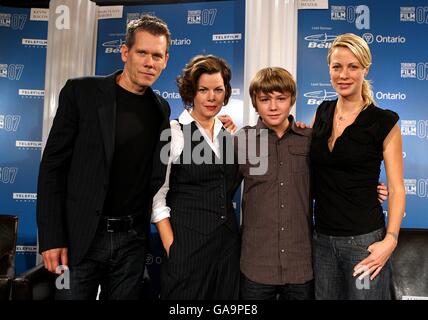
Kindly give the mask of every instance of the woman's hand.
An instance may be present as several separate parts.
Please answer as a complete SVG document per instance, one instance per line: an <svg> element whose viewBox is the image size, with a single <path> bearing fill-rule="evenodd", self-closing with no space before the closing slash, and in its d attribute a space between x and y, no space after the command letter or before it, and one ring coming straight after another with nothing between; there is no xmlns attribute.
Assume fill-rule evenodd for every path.
<svg viewBox="0 0 428 320"><path fill-rule="evenodd" d="M378 196L378 200L381 204L388 199L388 190L384 183L382 182L378 184L377 189Z"/></svg>
<svg viewBox="0 0 428 320"><path fill-rule="evenodd" d="M170 249L174 241L174 237L172 236L171 240L167 242L170 242L165 245L164 246L165 252L166 250L167 257L169 257Z"/></svg>
<svg viewBox="0 0 428 320"><path fill-rule="evenodd" d="M360 280L369 275L370 275L370 280L372 280L379 274L386 263L390 257L397 245L397 240L393 237L387 234L382 241L376 242L369 246L367 250L371 253L367 258L363 260L354 267L354 277L359 275Z"/></svg>

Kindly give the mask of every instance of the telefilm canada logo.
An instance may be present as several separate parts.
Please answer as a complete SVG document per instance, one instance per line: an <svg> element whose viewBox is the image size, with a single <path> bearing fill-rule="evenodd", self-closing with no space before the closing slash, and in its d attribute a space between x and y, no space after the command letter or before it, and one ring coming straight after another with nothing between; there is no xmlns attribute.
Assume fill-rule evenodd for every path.
<svg viewBox="0 0 428 320"><path fill-rule="evenodd" d="M242 40L242 33L232 33L228 34L214 34L212 35L212 39L214 42L221 43L233 43L238 42Z"/></svg>
<svg viewBox="0 0 428 320"><path fill-rule="evenodd" d="M33 48L46 48L47 46L47 40L45 39L31 39L23 38L22 41L22 45L26 47Z"/></svg>
<svg viewBox="0 0 428 320"><path fill-rule="evenodd" d="M19 96L20 96L23 98L28 98L33 99L31 98L38 99L43 99L45 94L45 91L43 90L31 89L19 89L18 92Z"/></svg>
<svg viewBox="0 0 428 320"><path fill-rule="evenodd" d="M17 140L15 144L17 149L24 150L41 150L42 148L42 141L33 141Z"/></svg>
<svg viewBox="0 0 428 320"><path fill-rule="evenodd" d="M370 29L370 8L366 5L348 6L338 5L331 5L331 20L336 21L344 21L350 23L355 23L356 28L359 30L366 29Z"/></svg>
<svg viewBox="0 0 428 320"><path fill-rule="evenodd" d="M37 193L15 193L14 191L13 196L13 200L20 202L33 202L37 200Z"/></svg>

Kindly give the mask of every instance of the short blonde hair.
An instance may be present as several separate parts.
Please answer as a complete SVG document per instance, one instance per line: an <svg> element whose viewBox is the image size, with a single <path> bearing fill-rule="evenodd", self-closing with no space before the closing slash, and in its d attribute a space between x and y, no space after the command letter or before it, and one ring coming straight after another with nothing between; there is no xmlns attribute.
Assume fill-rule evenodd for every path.
<svg viewBox="0 0 428 320"><path fill-rule="evenodd" d="M349 49L355 56L361 65L368 70L372 63L372 57L370 49L366 41L362 38L352 33L346 33L341 35L337 36L333 43L328 52L327 59L328 65L330 65L330 60L333 50L338 47L345 47ZM364 79L361 92L365 107L375 102L372 94L371 83L366 79Z"/></svg>
<svg viewBox="0 0 428 320"><path fill-rule="evenodd" d="M291 105L295 104L296 96L296 83L293 77L286 69L279 67L267 67L259 70L253 78L250 84L249 91L253 107L257 110L256 97L261 92L267 94L274 92L289 93L291 96Z"/></svg>

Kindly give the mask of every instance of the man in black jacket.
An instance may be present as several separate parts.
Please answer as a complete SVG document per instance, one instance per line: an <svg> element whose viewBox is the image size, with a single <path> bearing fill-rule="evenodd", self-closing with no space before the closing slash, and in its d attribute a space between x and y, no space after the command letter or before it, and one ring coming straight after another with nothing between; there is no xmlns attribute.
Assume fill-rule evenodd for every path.
<svg viewBox="0 0 428 320"><path fill-rule="evenodd" d="M68 80L60 94L58 110L46 145L40 167L38 186L37 218L40 250L45 266L49 271L60 273L60 265L69 267L70 289L57 290L57 299L94 299L101 284L101 299L137 299L145 265L145 255L150 234L150 216L153 196L164 182L166 167L160 160L160 151L166 142L161 142L159 138L161 131L169 128L170 109L168 103L151 89L151 85L156 81L167 64L170 41L170 33L164 21L152 16L144 16L140 19L132 21L128 24L125 44L121 47L121 57L124 63L124 69L106 77L90 77Z"/></svg>

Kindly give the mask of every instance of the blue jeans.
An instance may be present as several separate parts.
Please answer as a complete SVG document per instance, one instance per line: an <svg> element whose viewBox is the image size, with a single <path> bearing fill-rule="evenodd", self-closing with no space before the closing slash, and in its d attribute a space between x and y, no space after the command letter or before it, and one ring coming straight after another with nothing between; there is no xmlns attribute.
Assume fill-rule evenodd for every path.
<svg viewBox="0 0 428 320"><path fill-rule="evenodd" d="M353 300L387 300L391 299L390 289L391 279L391 264L389 259L375 279L371 280L368 276L361 280L353 276L355 264L356 265L371 254L366 250L370 245L383 239L385 235L385 229L383 228L366 234L355 236L329 236L314 232L313 237L314 270L315 284L315 295L316 299Z"/></svg>
<svg viewBox="0 0 428 320"><path fill-rule="evenodd" d="M240 299L245 300L314 300L314 281L312 280L302 284L295 284L273 285L263 284L254 282L249 279L243 274L241 274L240 295Z"/></svg>
<svg viewBox="0 0 428 320"><path fill-rule="evenodd" d="M98 287L101 286L100 300L136 300L140 298L145 265L145 251L146 241L144 236L133 229L126 232L117 232L111 233L100 226L88 251L83 260L78 264L74 266L69 266L70 283L70 289L56 289L56 300L95 300L98 291Z"/></svg>

